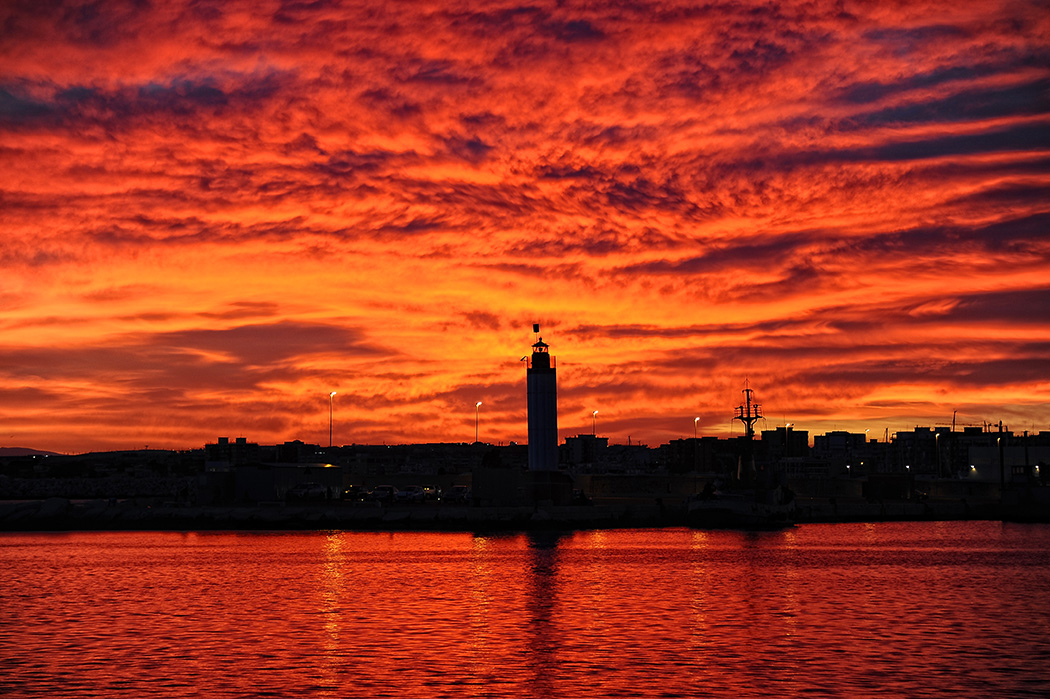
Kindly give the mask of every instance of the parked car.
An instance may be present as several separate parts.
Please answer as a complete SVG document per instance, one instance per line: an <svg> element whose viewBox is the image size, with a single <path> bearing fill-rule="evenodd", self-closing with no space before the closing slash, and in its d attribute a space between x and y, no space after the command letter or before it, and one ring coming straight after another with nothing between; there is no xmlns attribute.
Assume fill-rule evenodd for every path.
<svg viewBox="0 0 1050 699"><path fill-rule="evenodd" d="M398 490L395 494L395 501L406 503L423 503L425 499L425 492L422 486L416 485L408 485Z"/></svg>
<svg viewBox="0 0 1050 699"><path fill-rule="evenodd" d="M466 504L470 503L472 493L469 487L462 485L455 485L444 494L442 499L446 502Z"/></svg>
<svg viewBox="0 0 1050 699"><path fill-rule="evenodd" d="M369 500L386 503L393 503L398 489L391 485L377 485L369 493Z"/></svg>
<svg viewBox="0 0 1050 699"><path fill-rule="evenodd" d="M305 501L322 500L326 499L328 495L328 491L326 487L318 483L308 482L297 484L291 487L286 494L286 499L290 501Z"/></svg>
<svg viewBox="0 0 1050 699"><path fill-rule="evenodd" d="M354 485L350 485L345 488L342 493L341 500L346 501L353 502L366 500L368 493L362 486Z"/></svg>
<svg viewBox="0 0 1050 699"><path fill-rule="evenodd" d="M440 499L442 491L440 486L432 484L424 484L422 487L424 491L426 500L436 500Z"/></svg>

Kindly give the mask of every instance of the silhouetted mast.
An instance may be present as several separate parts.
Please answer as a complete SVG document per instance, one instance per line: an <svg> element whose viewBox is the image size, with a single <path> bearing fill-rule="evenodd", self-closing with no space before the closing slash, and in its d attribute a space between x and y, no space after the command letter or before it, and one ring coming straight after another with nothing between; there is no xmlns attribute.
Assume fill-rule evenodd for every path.
<svg viewBox="0 0 1050 699"><path fill-rule="evenodd" d="M737 415L733 418L744 423L746 435L746 443L745 450L748 464L746 469L743 457L738 458L737 479L743 484L747 485L753 482L755 475L755 466L753 440L754 434L754 424L757 420L762 419L760 405L752 401L753 390L749 388L747 381L745 379L745 387L742 391L745 396L745 403L737 407Z"/></svg>
<svg viewBox="0 0 1050 699"><path fill-rule="evenodd" d="M740 420L745 426L747 439L753 439L754 435L754 423L758 420L763 418L760 411L760 405L752 402L752 398L753 390L748 387L745 381L745 387L742 391L745 395L745 403L737 407L737 414L733 419Z"/></svg>

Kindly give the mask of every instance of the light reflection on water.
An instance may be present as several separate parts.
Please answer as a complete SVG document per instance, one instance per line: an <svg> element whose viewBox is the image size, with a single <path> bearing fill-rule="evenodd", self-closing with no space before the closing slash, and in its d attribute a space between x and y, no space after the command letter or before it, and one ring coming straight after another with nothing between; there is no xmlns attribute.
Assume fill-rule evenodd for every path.
<svg viewBox="0 0 1050 699"><path fill-rule="evenodd" d="M780 532L754 533L686 530L624 530L479 536L463 533L123 533L13 534L0 536L0 694L7 696L395 696L399 697L468 696L589 697L622 696L1005 696L1050 694L1050 604L1050 526L975 522L808 525Z"/></svg>

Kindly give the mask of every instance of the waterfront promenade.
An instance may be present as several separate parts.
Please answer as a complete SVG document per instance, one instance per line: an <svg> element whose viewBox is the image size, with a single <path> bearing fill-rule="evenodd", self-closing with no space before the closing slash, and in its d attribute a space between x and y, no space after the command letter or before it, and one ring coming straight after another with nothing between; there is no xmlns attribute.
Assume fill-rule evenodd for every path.
<svg viewBox="0 0 1050 699"><path fill-rule="evenodd" d="M306 530L329 529L362 530L440 530L451 531L670 527L686 525L685 502L682 498L625 497L572 506L470 506L439 503L422 505L380 505L376 503L332 503L298 504L267 502L254 504L201 506L180 504L155 498L73 500L64 498L0 501L0 531L155 530ZM822 522L992 520L1050 522L1049 493L1041 491L1007 492L1003 499L965 499L914 501L872 501L859 498L798 498L798 523Z"/></svg>

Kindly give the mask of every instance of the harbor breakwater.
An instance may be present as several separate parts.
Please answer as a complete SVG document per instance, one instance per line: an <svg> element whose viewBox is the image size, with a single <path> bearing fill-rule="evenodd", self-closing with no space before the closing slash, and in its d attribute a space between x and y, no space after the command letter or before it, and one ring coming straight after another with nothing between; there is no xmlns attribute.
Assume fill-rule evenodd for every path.
<svg viewBox="0 0 1050 699"><path fill-rule="evenodd" d="M202 506L181 504L150 498L115 500L78 500L50 498L39 500L0 501L0 531L161 530L305 530L330 529L361 530L439 530L453 531L670 527L687 525L684 500L637 499L568 506L472 506L447 504L382 506L375 503L344 503L290 504L275 502L246 505ZM1000 502L955 500L917 502L830 498L799 498L797 523L829 522L892 521L991 520L1050 522L1050 503L1012 496Z"/></svg>

